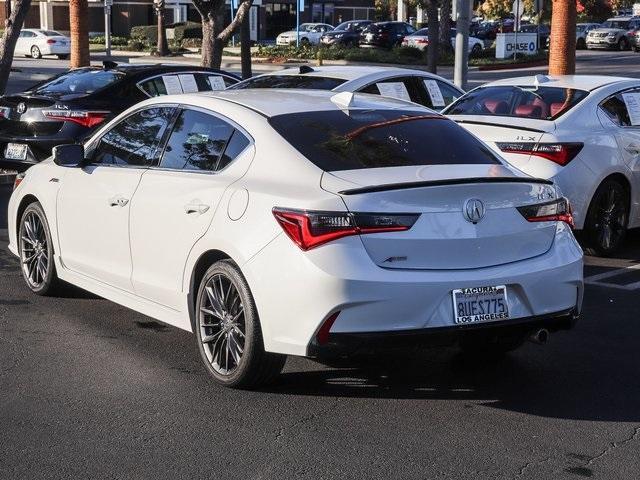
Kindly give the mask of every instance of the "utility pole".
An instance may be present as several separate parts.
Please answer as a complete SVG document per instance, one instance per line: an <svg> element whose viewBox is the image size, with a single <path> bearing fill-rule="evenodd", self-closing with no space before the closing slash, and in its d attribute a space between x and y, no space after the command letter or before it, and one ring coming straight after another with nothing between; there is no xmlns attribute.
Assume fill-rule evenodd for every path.
<svg viewBox="0 0 640 480"><path fill-rule="evenodd" d="M105 44L106 56L109 57L111 56L111 23L110 19L111 15L111 7L113 3L113 0L104 0L104 10L105 32Z"/></svg>
<svg viewBox="0 0 640 480"><path fill-rule="evenodd" d="M455 0L455 4L456 10L454 16L456 20L456 35L455 50L454 73L454 83L463 90L466 90L468 71L468 50L471 0Z"/></svg>

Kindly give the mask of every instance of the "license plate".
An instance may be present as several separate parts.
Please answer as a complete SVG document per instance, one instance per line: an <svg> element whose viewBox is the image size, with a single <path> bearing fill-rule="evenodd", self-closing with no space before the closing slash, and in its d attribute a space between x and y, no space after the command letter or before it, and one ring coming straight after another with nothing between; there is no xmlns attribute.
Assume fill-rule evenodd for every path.
<svg viewBox="0 0 640 480"><path fill-rule="evenodd" d="M5 152L5 159L21 160L25 160L27 153L27 145L24 144L8 143Z"/></svg>
<svg viewBox="0 0 640 480"><path fill-rule="evenodd" d="M456 324L464 324L505 320L509 318L506 286L500 285L501 286L478 287L466 288L453 290L452 294L454 310L454 319Z"/></svg>

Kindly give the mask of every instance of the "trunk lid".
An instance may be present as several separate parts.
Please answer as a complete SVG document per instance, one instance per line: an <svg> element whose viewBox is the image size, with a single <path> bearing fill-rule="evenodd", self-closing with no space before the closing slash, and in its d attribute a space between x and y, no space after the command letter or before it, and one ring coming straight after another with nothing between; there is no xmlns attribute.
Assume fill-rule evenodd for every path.
<svg viewBox="0 0 640 480"><path fill-rule="evenodd" d="M497 143L522 142L540 142L544 134L553 132L555 128L554 122L545 120L520 119L508 117L455 115L450 118L486 143L492 150L518 168L525 171L532 156L523 154L503 153L498 146Z"/></svg>
<svg viewBox="0 0 640 480"><path fill-rule="evenodd" d="M548 251L555 238L556 222L529 223L515 207L545 202L556 197L555 188L548 182L527 177L514 169L500 165L435 165L433 166L366 169L325 173L322 179L323 188L341 195L348 209L353 212L392 213L421 213L420 217L409 231L361 235L361 239L368 254L377 265L391 269L435 269L442 270L482 268L514 262L538 256ZM464 214L472 200L479 200L485 215L475 224Z"/></svg>
<svg viewBox="0 0 640 480"><path fill-rule="evenodd" d="M46 117L43 113L44 110L48 110L57 107L55 100L47 97L24 95L13 95L0 97L0 106L3 110L3 115L0 121L0 131L2 135L14 138L23 138L35 136L41 136L52 135L58 132L63 127L63 122Z"/></svg>

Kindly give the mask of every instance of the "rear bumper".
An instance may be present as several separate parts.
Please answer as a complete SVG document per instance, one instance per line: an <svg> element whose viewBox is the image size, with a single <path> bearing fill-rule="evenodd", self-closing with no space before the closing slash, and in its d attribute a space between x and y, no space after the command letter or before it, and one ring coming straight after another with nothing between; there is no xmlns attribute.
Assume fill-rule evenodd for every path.
<svg viewBox="0 0 640 480"><path fill-rule="evenodd" d="M429 328L396 332L334 333L330 334L327 344L320 345L315 340L311 342L308 352L309 357L320 359L330 359L363 354L373 354L387 350L400 349L404 350L419 349L430 347L455 345L462 340L488 340L509 337L522 337L539 329L544 328L551 332L570 329L574 327L578 320L577 308L573 308L550 314L500 322L471 324L449 327Z"/></svg>
<svg viewBox="0 0 640 480"><path fill-rule="evenodd" d="M59 145L75 143L83 138L89 130L81 127L75 128L69 128L70 132L55 136L41 137L14 137L0 134L0 168L22 171L39 162L51 156L53 147ZM26 160L22 160L8 159L4 157L6 147L8 143L13 143L26 144L28 147Z"/></svg>

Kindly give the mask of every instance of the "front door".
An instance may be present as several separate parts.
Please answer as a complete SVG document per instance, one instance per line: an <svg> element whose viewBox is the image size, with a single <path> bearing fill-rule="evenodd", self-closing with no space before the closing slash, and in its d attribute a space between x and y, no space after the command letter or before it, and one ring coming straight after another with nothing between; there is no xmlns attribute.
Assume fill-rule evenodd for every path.
<svg viewBox="0 0 640 480"><path fill-rule="evenodd" d="M253 149L247 148L250 144L249 138L227 120L207 112L193 109L186 109L181 112L169 137L158 168L151 168L144 173L134 197L131 213L131 243L133 263L133 286L136 294L147 299L179 311L183 305L182 285L188 256L196 242L205 234L215 214L227 215L227 206L218 204L226 188L245 173L251 161Z"/></svg>
<svg viewBox="0 0 640 480"><path fill-rule="evenodd" d="M61 180L57 206L57 217L61 258L66 268L121 289L131 291L131 255L129 237L129 226L131 201L144 171L155 162L159 143L173 112L173 108L151 108L134 113L116 124L96 141L87 146L88 164L82 168L70 168Z"/></svg>

